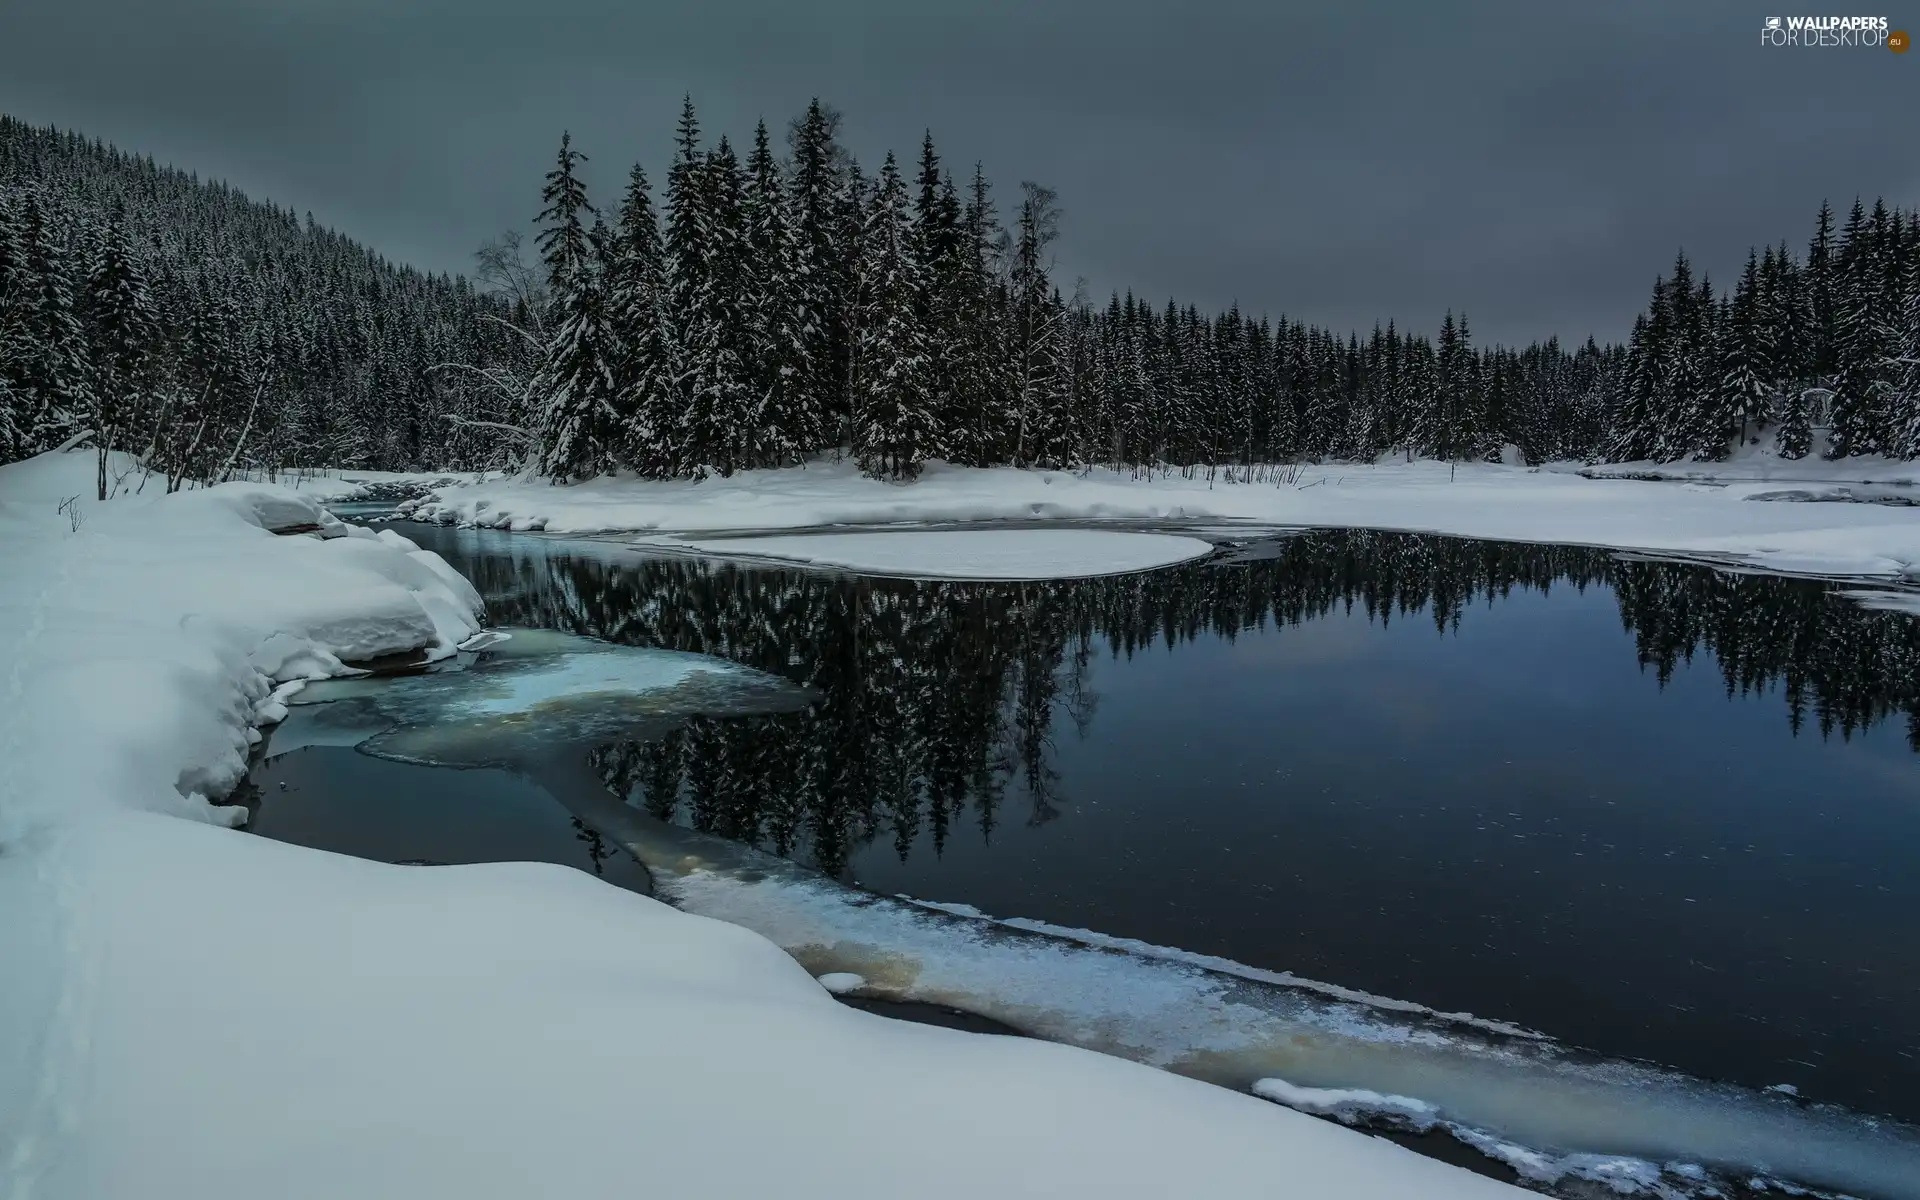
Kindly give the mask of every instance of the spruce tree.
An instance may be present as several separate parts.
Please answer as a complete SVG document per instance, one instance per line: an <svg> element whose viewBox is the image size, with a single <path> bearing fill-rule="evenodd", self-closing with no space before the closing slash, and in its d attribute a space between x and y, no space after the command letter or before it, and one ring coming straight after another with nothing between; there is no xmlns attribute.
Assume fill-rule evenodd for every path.
<svg viewBox="0 0 1920 1200"><path fill-rule="evenodd" d="M1834 297L1833 369L1828 456L1833 458L1878 452L1877 404L1886 355L1879 316L1887 250L1884 206L1877 206L1871 224L1861 202L1856 198L1843 231L1839 250Z"/></svg>
<svg viewBox="0 0 1920 1200"><path fill-rule="evenodd" d="M792 287L795 329L801 342L792 406L796 428L808 431L806 450L817 449L839 438L845 403L848 363L845 310L850 294L850 263L840 221L840 201L848 182L847 155L836 141L838 115L816 98L790 130L789 222L793 246Z"/></svg>
<svg viewBox="0 0 1920 1200"><path fill-rule="evenodd" d="M538 244L547 267L551 333L532 391L537 403L538 470L556 484L613 470L624 432L617 405L619 382L614 368L619 356L607 321L602 262L611 252L611 236L597 220L590 231L582 221L592 211L575 168L586 157L571 146L570 135L563 134L557 165L547 176Z"/></svg>
<svg viewBox="0 0 1920 1200"><path fill-rule="evenodd" d="M1836 308L1838 290L1840 282L1834 236L1834 220L1830 205L1823 201L1816 222L1816 230L1810 242L1805 267L1806 315L1808 320L1808 364L1812 377L1805 386L1820 387L1829 386L1835 370Z"/></svg>
<svg viewBox="0 0 1920 1200"><path fill-rule="evenodd" d="M699 242L704 261L686 320L687 339L684 345L687 407L683 423L684 441L697 475L710 468L725 477L751 464L760 430L754 426L755 412L749 364L752 356L748 310L748 270L741 167L728 139L723 135L696 175Z"/></svg>
<svg viewBox="0 0 1920 1200"><path fill-rule="evenodd" d="M965 275L962 212L951 176L943 172L930 132L924 133L914 199L915 249L921 259L917 266L918 293L914 302L928 340L929 382L936 427L936 456L951 456L951 446L963 439L968 417L966 398Z"/></svg>
<svg viewBox="0 0 1920 1200"><path fill-rule="evenodd" d="M918 275L922 259L904 185L893 156L886 155L861 240L859 339L854 354L854 452L863 472L874 477L912 479L932 450L934 433L927 335L917 305L923 285Z"/></svg>
<svg viewBox="0 0 1920 1200"><path fill-rule="evenodd" d="M1054 192L1029 180L1022 184L1023 196L1018 219L1009 280L1009 291L1013 401L1015 406L1012 457L1013 465L1058 465L1063 456L1061 399L1064 391L1064 332L1049 276L1049 248L1058 235L1059 210Z"/></svg>
<svg viewBox="0 0 1920 1200"><path fill-rule="evenodd" d="M753 424L758 431L750 466L773 467L798 462L821 442L822 432L814 406L808 402L806 390L813 341L799 282L801 253L783 180L763 121L756 129L754 147L747 164L747 189L744 202L747 323L750 341L749 374Z"/></svg>
<svg viewBox="0 0 1920 1200"><path fill-rule="evenodd" d="M88 277L86 309L90 324L92 424L97 448L97 499L107 499L108 452L127 444L129 428L139 428L146 395L148 359L159 342L161 333L145 275L128 242L122 214L115 214L98 239Z"/></svg>
<svg viewBox="0 0 1920 1200"><path fill-rule="evenodd" d="M665 389L675 426L663 440L671 447L669 474L693 475L703 461L709 447L693 443L694 432L686 429L686 420L695 400L697 364L705 353L704 343L712 335L701 327L701 298L707 289L709 220L706 214L705 161L699 147L699 127L691 96L685 98L676 132L676 153L667 178L664 260L666 356Z"/></svg>
<svg viewBox="0 0 1920 1200"><path fill-rule="evenodd" d="M26 331L24 324L24 300L27 293L27 278L24 266L23 236L10 193L0 189L0 462L11 461L28 453L27 435L30 424L25 395Z"/></svg>
<svg viewBox="0 0 1920 1200"><path fill-rule="evenodd" d="M1721 324L1718 342L1718 366L1707 425L1713 434L1697 449L1703 457L1718 458L1724 454L1728 434L1737 434L1743 447L1751 424L1764 416L1767 387L1763 378L1767 369L1763 343L1762 288L1759 261L1752 251Z"/></svg>
<svg viewBox="0 0 1920 1200"><path fill-rule="evenodd" d="M1812 448L1807 389L1795 387L1780 399L1776 443L1779 456L1791 460L1804 459Z"/></svg>
<svg viewBox="0 0 1920 1200"><path fill-rule="evenodd" d="M1886 342L1889 348L1887 402L1888 452L1906 460L1920 456L1920 213L1910 214L1903 253L1893 283L1894 300L1888 304Z"/></svg>
<svg viewBox="0 0 1920 1200"><path fill-rule="evenodd" d="M955 305L960 339L954 382L958 392L951 422L940 431L948 456L967 465L984 466L996 461L1002 432L1011 424L1005 292L999 281L1003 235L983 168L976 163L961 220L961 244L956 261Z"/></svg>
<svg viewBox="0 0 1920 1200"><path fill-rule="evenodd" d="M88 406L85 333L77 314L75 264L57 214L36 188L26 189L20 203L21 291L18 301L22 330L13 347L20 354L19 387L26 401L26 441L31 452L52 448L74 433Z"/></svg>
<svg viewBox="0 0 1920 1200"><path fill-rule="evenodd" d="M672 360L664 301L664 265L662 244L647 177L638 163L631 170L606 271L607 317L611 338L617 349L615 409L623 424L620 457L641 474L657 478L671 474L674 458L671 436L678 416L673 407Z"/></svg>

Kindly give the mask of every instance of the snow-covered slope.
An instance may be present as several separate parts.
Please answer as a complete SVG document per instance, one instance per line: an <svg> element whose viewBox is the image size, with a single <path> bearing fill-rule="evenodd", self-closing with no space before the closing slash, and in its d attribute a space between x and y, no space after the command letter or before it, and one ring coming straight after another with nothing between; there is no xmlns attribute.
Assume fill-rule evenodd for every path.
<svg viewBox="0 0 1920 1200"><path fill-rule="evenodd" d="M1028 520L1240 521L1264 524L1395 529L1509 540L1607 546L1746 563L1775 570L1842 576L1908 577L1920 574L1920 510L1876 504L1779 502L1780 481L1689 483L1586 479L1569 471L1423 462L1307 467L1293 483L1229 483L1161 477L1148 481L1104 470L1083 474L933 465L919 481L905 486L864 479L848 464L817 463L804 469L754 472L696 483L603 479L565 488L513 478L442 489L407 510L417 519L553 532L641 531L652 534L801 529L829 525ZM838 563L848 560L794 542L786 555Z"/></svg>
<svg viewBox="0 0 1920 1200"><path fill-rule="evenodd" d="M475 630L472 592L434 556L343 528L291 493L244 483L181 496L82 504L78 530L58 500L88 493L92 458L81 454L0 469L0 1193L10 1200L597 1196L998 1197L1233 1195L1447 1199L1517 1195L1511 1188L1249 1097L1071 1048L904 1025L842 1008L771 942L552 866L396 867L300 849L229 830L218 798L240 775L256 723L281 715L287 681L340 670L340 660L407 650L442 652ZM304 525L342 536L275 535Z"/></svg>

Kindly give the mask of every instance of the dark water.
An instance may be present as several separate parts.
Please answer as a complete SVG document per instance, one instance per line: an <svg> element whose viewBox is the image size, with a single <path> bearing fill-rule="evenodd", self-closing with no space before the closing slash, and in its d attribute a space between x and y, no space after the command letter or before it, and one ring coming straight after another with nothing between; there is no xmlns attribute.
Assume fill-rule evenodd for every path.
<svg viewBox="0 0 1920 1200"><path fill-rule="evenodd" d="M742 567L486 532L403 525L398 531L441 553L488 596L491 620L721 656L816 687L823 699L800 714L696 720L662 740L584 747L610 786L656 814L802 860L861 885L1164 944L1533 1027L1597 1051L1897 1115L1920 1118L1920 702L1920 622L1860 608L1817 583L1617 559L1608 552L1357 532L1308 533L1147 575L1036 584L950 584ZM268 763L260 832L388 859L550 858L613 874L633 864L599 858L559 805L501 773L405 768L316 748Z"/></svg>
<svg viewBox="0 0 1920 1200"><path fill-rule="evenodd" d="M584 825L537 785L503 770L451 770L391 762L332 747L308 747L266 760L251 776L260 794L249 827L257 833L285 841L378 860L428 865L502 861L547 861L575 867L637 891L649 891L647 873L632 857Z"/></svg>

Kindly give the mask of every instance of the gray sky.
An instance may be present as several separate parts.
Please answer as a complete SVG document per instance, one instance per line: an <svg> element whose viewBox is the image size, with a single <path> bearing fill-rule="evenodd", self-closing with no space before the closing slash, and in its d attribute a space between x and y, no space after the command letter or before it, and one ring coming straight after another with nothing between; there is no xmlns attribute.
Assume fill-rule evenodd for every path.
<svg viewBox="0 0 1920 1200"><path fill-rule="evenodd" d="M1788 238L1802 246L1822 196L1844 211L1855 193L1920 204L1920 52L1761 47L1760 29L1773 1L1487 0L1469 5L1251 0L759 0L656 4L595 0L8 0L0 20L0 110L92 134L307 211L402 261L459 271L482 239L529 220L562 127L592 156L589 179L606 202L636 156L661 177L682 92L692 92L707 130L744 140L761 114L777 130L816 93L845 111L847 142L870 168L888 147L910 156L927 126L950 165L982 160L1006 201L1025 177L1054 186L1066 211L1058 274L1085 277L1096 298L1113 288L1365 329L1378 317L1431 329L1448 306L1469 311L1478 340L1621 335L1677 247L1729 284L1750 243ZM1907 12L1864 8L1920 33L1920 0Z"/></svg>

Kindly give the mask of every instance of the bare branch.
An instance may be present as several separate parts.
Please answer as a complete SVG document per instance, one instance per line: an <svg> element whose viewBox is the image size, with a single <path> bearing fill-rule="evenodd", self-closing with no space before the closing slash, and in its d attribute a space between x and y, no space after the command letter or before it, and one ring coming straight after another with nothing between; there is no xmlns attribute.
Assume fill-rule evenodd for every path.
<svg viewBox="0 0 1920 1200"><path fill-rule="evenodd" d="M536 441L534 435L524 428L503 423L469 419L450 412L441 415L456 428L473 428L487 430L503 434L529 445Z"/></svg>

